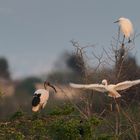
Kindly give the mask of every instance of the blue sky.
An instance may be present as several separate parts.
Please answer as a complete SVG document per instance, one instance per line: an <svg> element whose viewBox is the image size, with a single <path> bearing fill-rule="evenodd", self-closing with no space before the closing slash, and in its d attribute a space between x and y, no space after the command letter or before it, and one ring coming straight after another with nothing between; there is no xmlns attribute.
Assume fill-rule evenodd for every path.
<svg viewBox="0 0 140 140"><path fill-rule="evenodd" d="M118 26L112 22L122 16L127 17L131 19L134 25L135 31L140 32L140 11L139 4L140 6L140 1L136 0L115 0L117 1L109 0L104 1L102 0L37 0L1 0L0 3L0 57L4 56L9 60L10 68L13 78L19 78L26 77L32 75L38 75L49 72L53 67L54 63L59 57L63 52L73 49L69 41L72 39L79 41L82 45L91 44L98 44L97 47L110 47L110 43L118 28ZM140 58L140 37L135 40L135 50L138 61Z"/></svg>

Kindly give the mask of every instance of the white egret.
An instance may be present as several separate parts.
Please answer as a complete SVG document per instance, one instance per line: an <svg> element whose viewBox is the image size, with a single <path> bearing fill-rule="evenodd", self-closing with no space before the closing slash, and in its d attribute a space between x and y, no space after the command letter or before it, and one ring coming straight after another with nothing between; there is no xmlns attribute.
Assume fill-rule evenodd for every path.
<svg viewBox="0 0 140 140"><path fill-rule="evenodd" d="M133 24L132 23L129 19L122 17L120 18L116 21L113 23L117 23L118 21L120 29L124 36L123 41L123 43L125 38L129 39L128 43L129 42L131 42L130 37L133 33Z"/></svg>
<svg viewBox="0 0 140 140"><path fill-rule="evenodd" d="M49 87L53 88L55 92L57 92L54 86L53 86L48 82L44 82L44 89L39 89L34 92L34 94L32 102L32 111L35 112L39 111L39 110L44 108L49 98L49 91L48 87Z"/></svg>
<svg viewBox="0 0 140 140"><path fill-rule="evenodd" d="M101 92L108 92L108 96L115 98L118 98L122 96L116 91L119 91L124 90L133 86L140 83L140 79L138 80L130 81L126 81L119 83L115 85L116 84L112 84L108 85L107 81L105 78L103 81L102 79L102 84L85 84L87 85L83 84L78 84L70 83L70 86L74 88L84 89L88 89L95 90Z"/></svg>

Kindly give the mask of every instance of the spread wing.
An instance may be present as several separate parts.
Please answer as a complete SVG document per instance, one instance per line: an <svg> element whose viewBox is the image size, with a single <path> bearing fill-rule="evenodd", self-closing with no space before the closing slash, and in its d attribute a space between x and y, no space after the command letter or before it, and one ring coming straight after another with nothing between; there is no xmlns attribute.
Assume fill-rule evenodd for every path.
<svg viewBox="0 0 140 140"><path fill-rule="evenodd" d="M140 80L136 80L132 81L127 81L116 84L114 88L116 89L114 90L119 90L117 91L122 90L123 90L131 87L135 85L140 84Z"/></svg>
<svg viewBox="0 0 140 140"><path fill-rule="evenodd" d="M88 85L84 84L78 84L70 83L70 86L74 88L85 89L90 89L95 90L101 92L107 92L107 90L106 90L104 85L98 84L86 84Z"/></svg>

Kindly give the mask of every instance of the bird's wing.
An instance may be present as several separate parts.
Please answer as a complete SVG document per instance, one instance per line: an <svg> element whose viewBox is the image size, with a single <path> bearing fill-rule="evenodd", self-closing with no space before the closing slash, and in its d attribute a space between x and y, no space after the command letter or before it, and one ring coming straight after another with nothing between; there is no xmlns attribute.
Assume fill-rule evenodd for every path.
<svg viewBox="0 0 140 140"><path fill-rule="evenodd" d="M46 93L42 93L40 99L40 103L42 104L46 102L49 98L49 92L47 90Z"/></svg>
<svg viewBox="0 0 140 140"><path fill-rule="evenodd" d="M74 88L85 89L90 89L95 90L101 92L105 92L108 90L106 90L104 85L98 84L86 84L88 85L82 84L78 84L70 83L70 86Z"/></svg>
<svg viewBox="0 0 140 140"><path fill-rule="evenodd" d="M47 101L42 104L42 108L44 108L46 106L47 102Z"/></svg>
<svg viewBox="0 0 140 140"><path fill-rule="evenodd" d="M132 87L130 86L133 86L140 83L140 80L136 80L132 81L126 81L119 83L114 86L115 90L119 90L117 91L122 90Z"/></svg>

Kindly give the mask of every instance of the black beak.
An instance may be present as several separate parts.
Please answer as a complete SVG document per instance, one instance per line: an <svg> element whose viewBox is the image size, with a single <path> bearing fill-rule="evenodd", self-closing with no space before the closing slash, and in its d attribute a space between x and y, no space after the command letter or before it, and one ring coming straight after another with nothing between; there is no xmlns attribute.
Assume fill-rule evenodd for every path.
<svg viewBox="0 0 140 140"><path fill-rule="evenodd" d="M119 20L118 20L113 23L115 23L119 22Z"/></svg>
<svg viewBox="0 0 140 140"><path fill-rule="evenodd" d="M52 85L50 84L51 85L47 85L53 88L56 94L57 92L56 88Z"/></svg>

